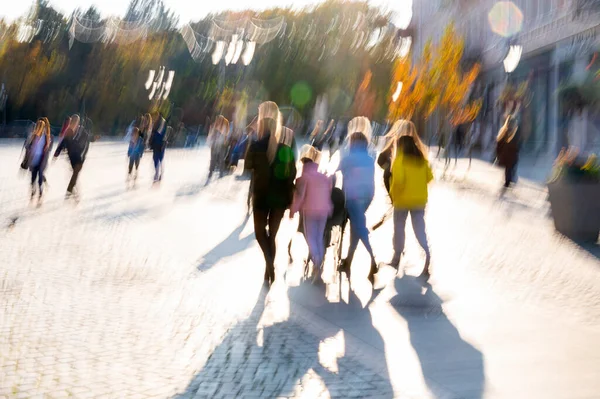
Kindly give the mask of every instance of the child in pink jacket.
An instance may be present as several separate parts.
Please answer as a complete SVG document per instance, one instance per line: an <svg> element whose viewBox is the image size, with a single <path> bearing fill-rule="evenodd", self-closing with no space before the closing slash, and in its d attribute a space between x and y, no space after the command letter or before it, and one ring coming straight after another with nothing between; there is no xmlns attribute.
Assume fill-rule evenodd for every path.
<svg viewBox="0 0 600 399"><path fill-rule="evenodd" d="M333 210L333 204L331 198L333 183L332 179L324 174L318 171L318 161L320 157L320 152L310 145L306 145L302 148L300 159L303 164L302 175L296 181L296 188L290 212L290 219L296 212L301 211L304 227L304 233L309 249L310 257L315 267L321 270L325 255L325 251L324 234L327 221Z"/></svg>

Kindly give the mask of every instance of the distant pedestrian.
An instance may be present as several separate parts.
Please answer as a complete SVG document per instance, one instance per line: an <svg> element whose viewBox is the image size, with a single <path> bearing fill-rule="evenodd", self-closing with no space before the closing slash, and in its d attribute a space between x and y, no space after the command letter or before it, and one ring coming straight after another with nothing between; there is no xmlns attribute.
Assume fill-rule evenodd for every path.
<svg viewBox="0 0 600 399"><path fill-rule="evenodd" d="M296 173L294 150L295 146L293 131L281 125L281 115L276 104L270 101L260 104L257 127L258 139L250 144L246 158L246 168L252 171L251 187L252 191L252 201L255 235L264 256L266 264L264 279L266 284L271 285L275 278L276 236L285 212L292 203Z"/></svg>
<svg viewBox="0 0 600 399"><path fill-rule="evenodd" d="M153 162L155 170L154 179L154 184L159 183L162 179L164 168L163 164L166 146L167 146L167 128L165 119L160 116L156 122L156 126L150 138L150 146L153 152Z"/></svg>
<svg viewBox="0 0 600 399"><path fill-rule="evenodd" d="M60 143L64 137L65 134L67 129L69 128L71 122L71 118L70 117L66 117L63 122L59 135L58 140L58 144L60 144Z"/></svg>
<svg viewBox="0 0 600 399"><path fill-rule="evenodd" d="M67 150L68 156L73 170L72 175L67 188L66 199L72 198L73 194L77 200L78 198L78 194L75 190L79 174L81 171L85 160L85 156L89 142L87 134L80 125L80 118L78 114L71 115L69 127L65 131L63 139L59 144L54 155L55 159L59 156L63 149Z"/></svg>
<svg viewBox="0 0 600 399"><path fill-rule="evenodd" d="M296 181L296 187L293 201L290 211L290 218L300 211L303 231L309 248L310 257L316 270L315 278L320 279L325 255L325 249L324 234L328 218L333 212L332 194L333 182L331 178L318 171L320 156L320 152L310 145L304 145L301 150L300 159L303 165L302 174Z"/></svg>
<svg viewBox="0 0 600 399"><path fill-rule="evenodd" d="M129 142L128 153L129 162L128 171L128 182L132 177L132 173L135 166L135 173L133 177L134 181L136 181L138 176L138 172L140 161L143 155L145 147L145 140L144 135L140 133L139 127L132 127L131 137Z"/></svg>
<svg viewBox="0 0 600 399"><path fill-rule="evenodd" d="M141 117L139 125L140 134L144 136L145 142L145 147L150 147L150 141L153 131L153 122L152 117L148 112Z"/></svg>
<svg viewBox="0 0 600 399"><path fill-rule="evenodd" d="M508 116L497 137L497 145L496 149L498 164L505 168L505 181L502 190L502 195L512 183L516 182L516 173L519 156L520 144L518 134L518 125L516 119L512 116Z"/></svg>
<svg viewBox="0 0 600 399"><path fill-rule="evenodd" d="M47 118L39 118L32 133L28 139L25 146L26 150L26 164L31 173L31 199L33 200L36 193L36 179L39 187L38 194L38 200L40 204L43 196L43 185L45 181L44 173L49 159L52 146L52 137L50 129L50 124Z"/></svg>
<svg viewBox="0 0 600 399"><path fill-rule="evenodd" d="M430 252L426 235L424 215L428 197L428 184L434 178L428 161L426 148L418 138L414 124L408 120L401 127L399 135L395 142L394 157L391 170L390 193L394 209L394 255L390 265L398 270L405 243L405 226L408 215L410 213L413 229L417 240L425 252L426 258L424 269L421 276L427 278L429 277Z"/></svg>
<svg viewBox="0 0 600 399"><path fill-rule="evenodd" d="M218 115L211 127L207 140L207 143L210 148L210 159L208 179L209 181L212 177L213 174L217 169L221 178L223 176L225 167L226 143L230 125L228 120L223 115Z"/></svg>
<svg viewBox="0 0 600 399"><path fill-rule="evenodd" d="M368 280L374 285L374 277L377 272L377 265L370 242L368 229L366 225L366 212L374 198L375 186L374 178L375 170L375 159L369 155L368 147L371 135L371 127L369 119L365 117L357 117L350 121L348 128L349 151L341 160L338 170L342 172L343 182L343 189L346 200L346 206L350 222L350 244L347 256L338 270L345 272L349 278L352 261L359 242L362 241L371 259L371 265Z"/></svg>

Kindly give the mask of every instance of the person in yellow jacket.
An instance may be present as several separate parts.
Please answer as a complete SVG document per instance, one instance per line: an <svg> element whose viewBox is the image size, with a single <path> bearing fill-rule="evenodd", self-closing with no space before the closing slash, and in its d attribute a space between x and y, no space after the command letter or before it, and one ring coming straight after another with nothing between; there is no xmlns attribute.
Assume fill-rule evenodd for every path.
<svg viewBox="0 0 600 399"><path fill-rule="evenodd" d="M430 254L424 220L425 209L428 199L428 183L433 180L433 174L427 158L426 148L415 133L415 128L413 122L407 121L405 128L408 134L402 134L397 138L395 156L391 166L390 195L394 209L394 256L390 265L398 270L405 243L405 226L408 215L410 213L415 236L426 254L426 261L421 277L428 278L429 274Z"/></svg>

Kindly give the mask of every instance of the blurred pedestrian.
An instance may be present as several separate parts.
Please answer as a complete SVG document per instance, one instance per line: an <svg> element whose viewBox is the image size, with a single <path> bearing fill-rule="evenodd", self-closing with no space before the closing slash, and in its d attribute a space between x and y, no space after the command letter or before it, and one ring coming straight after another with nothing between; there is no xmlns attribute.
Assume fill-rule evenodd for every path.
<svg viewBox="0 0 600 399"><path fill-rule="evenodd" d="M427 239L424 219L425 209L428 199L428 184L434 178L428 161L426 148L418 138L414 124L409 121L405 121L395 142L394 155L391 171L390 192L394 209L394 255L390 265L398 270L405 243L405 225L409 212L416 238L425 252L426 258L424 269L421 276L427 278L429 277L430 252Z"/></svg>
<svg viewBox="0 0 600 399"><path fill-rule="evenodd" d="M292 202L296 172L294 151L295 145L293 131L281 125L281 115L276 104L270 101L260 104L257 125L258 139L250 144L246 158L246 167L252 171L252 201L255 235L264 256L266 264L264 279L266 284L271 285L275 278L276 236L285 212L290 206Z"/></svg>
<svg viewBox="0 0 600 399"><path fill-rule="evenodd" d="M78 114L71 115L69 127L65 131L63 139L59 144L54 155L55 160L59 156L63 149L67 150L68 155L72 168L72 175L67 188L66 199L70 198L74 195L77 200L79 195L75 189L80 171L81 172L85 158L85 153L87 150L86 137L83 137L87 134L80 127L80 118Z"/></svg>
<svg viewBox="0 0 600 399"><path fill-rule="evenodd" d="M374 177L375 169L375 159L369 155L368 148L371 135L371 127L368 117L357 117L350 121L348 128L349 151L341 160L338 169L342 173L343 183L343 189L346 199L346 206L350 222L350 245L347 256L342 262L339 269L349 277L352 261L359 242L361 240L371 258L371 265L368 280L374 285L374 277L377 272L377 266L369 238L369 231L366 225L366 212L373 200L375 189Z"/></svg>
<svg viewBox="0 0 600 399"><path fill-rule="evenodd" d="M333 210L332 196L333 182L331 178L318 171L321 153L315 148L308 144L302 147L300 158L303 165L302 174L296 181L296 187L290 213L290 219L299 211L301 215L304 235L309 248L309 254L315 268L315 278L320 279L325 255L325 248L324 235L327 221Z"/></svg>
<svg viewBox="0 0 600 399"><path fill-rule="evenodd" d="M167 146L167 128L165 119L159 115L153 132L150 139L150 146L153 152L153 160L155 171L153 183L159 183L162 179L164 168L163 164L166 146Z"/></svg>
<svg viewBox="0 0 600 399"><path fill-rule="evenodd" d="M144 136L145 142L145 147L150 147L150 139L152 135L153 129L153 122L152 117L149 113L145 113L147 114L142 115L139 125L140 134Z"/></svg>
<svg viewBox="0 0 600 399"><path fill-rule="evenodd" d="M31 173L31 200L34 199L36 192L36 179L39 187L38 196L39 205L41 203L43 192L43 185L45 181L44 172L47 166L52 145L52 137L50 129L50 124L47 118L39 118L33 131L26 143L26 154L27 166Z"/></svg>
<svg viewBox="0 0 600 399"><path fill-rule="evenodd" d="M309 135L309 143L314 146L316 144L321 132L322 127L323 129L323 123L325 123L321 120L318 120L315 124L315 125L312 131Z"/></svg>
<svg viewBox="0 0 600 399"><path fill-rule="evenodd" d="M64 120L58 137L58 144L60 144L60 143L64 137L66 131L70 125L71 119L68 115Z"/></svg>
<svg viewBox="0 0 600 399"><path fill-rule="evenodd" d="M330 139L332 136L334 125L334 120L332 119L327 126L325 130L321 134L317 134L314 138L312 144L317 150L322 151L325 145L329 143Z"/></svg>
<svg viewBox="0 0 600 399"><path fill-rule="evenodd" d="M516 171L519 158L519 154L520 146L518 134L518 125L516 119L509 114L497 137L497 144L496 151L498 163L501 166L505 168L505 181L501 193L502 194L510 187L511 183L516 182Z"/></svg>
<svg viewBox="0 0 600 399"><path fill-rule="evenodd" d="M210 129L209 134L207 139L207 143L210 148L210 158L209 171L207 183L211 179L214 172L218 169L220 177L223 176L225 167L226 141L230 125L228 120L223 115L218 115L215 120Z"/></svg>
<svg viewBox="0 0 600 399"><path fill-rule="evenodd" d="M134 166L135 166L135 173L133 178L135 182L138 176L138 172L140 161L144 151L145 147L145 140L144 135L140 133L139 127L133 127L131 134L131 138L129 142L128 153L129 162L128 171L128 181L131 179Z"/></svg>

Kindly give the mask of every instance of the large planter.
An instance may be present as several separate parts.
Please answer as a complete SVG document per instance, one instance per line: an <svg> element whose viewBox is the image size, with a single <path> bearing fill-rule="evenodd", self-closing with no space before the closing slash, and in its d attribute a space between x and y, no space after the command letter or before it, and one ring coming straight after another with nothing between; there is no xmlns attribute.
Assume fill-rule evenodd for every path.
<svg viewBox="0 0 600 399"><path fill-rule="evenodd" d="M556 230L568 237L576 240L590 242L597 242L600 231L600 183L586 182L573 182L563 179L548 183L549 198Z"/></svg>

